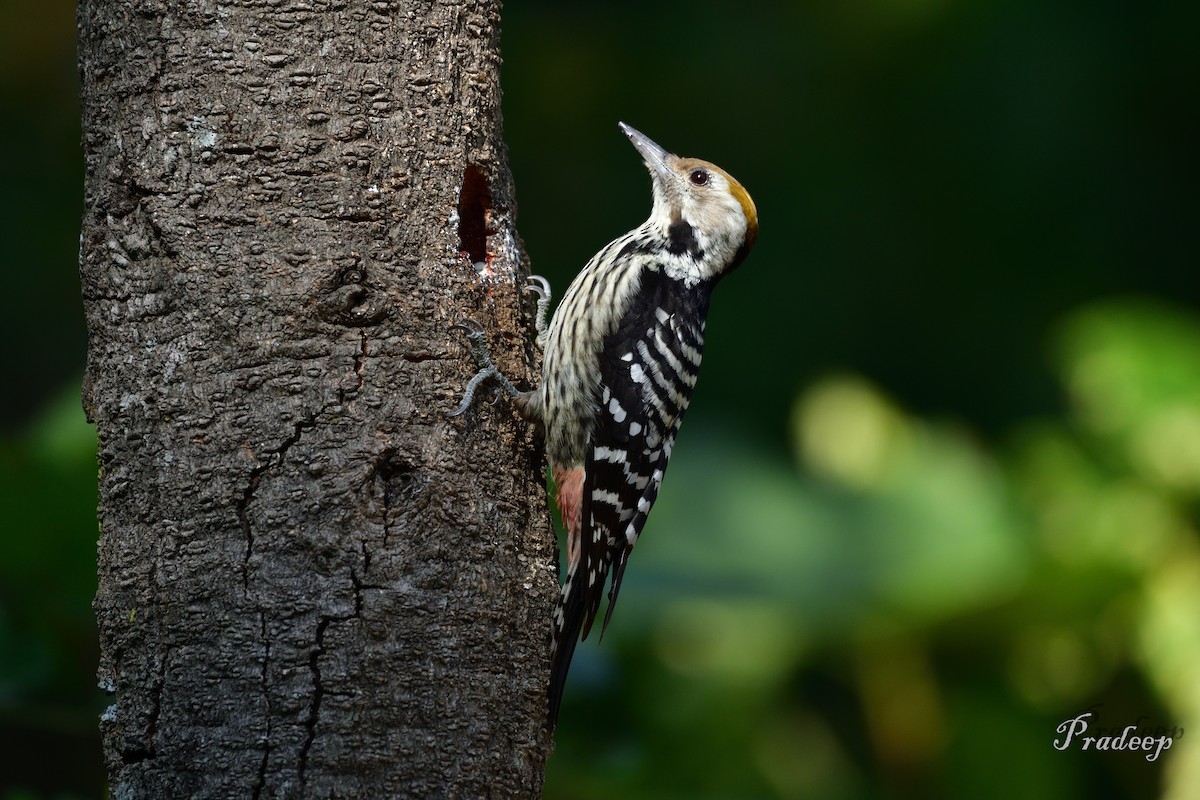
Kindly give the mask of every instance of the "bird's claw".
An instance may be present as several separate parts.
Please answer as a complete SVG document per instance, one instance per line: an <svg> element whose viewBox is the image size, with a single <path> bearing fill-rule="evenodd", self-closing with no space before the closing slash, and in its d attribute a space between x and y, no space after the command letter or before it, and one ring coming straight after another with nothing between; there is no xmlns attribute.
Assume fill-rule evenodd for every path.
<svg viewBox="0 0 1200 800"><path fill-rule="evenodd" d="M462 401L456 410L448 414L449 418L460 416L472 405L478 386L489 378L494 378L511 397L519 394L508 379L501 373L492 360L486 344L486 334L483 325L476 320L469 318L457 323L453 323L450 327L465 331L473 357L480 368L467 384Z"/></svg>
<svg viewBox="0 0 1200 800"><path fill-rule="evenodd" d="M537 333L536 342L539 348L543 348L547 333L547 317L548 309L551 298L551 288L547 279L539 275L528 275L524 291L537 294L535 328Z"/></svg>
<svg viewBox="0 0 1200 800"><path fill-rule="evenodd" d="M484 336L484 329L481 323L472 318L467 318L461 322L453 323L450 327L453 329L460 329L466 332L468 339L477 340Z"/></svg>
<svg viewBox="0 0 1200 800"><path fill-rule="evenodd" d="M523 290L527 292L532 292L538 295L539 300L548 300L551 295L550 285L547 279L542 276L530 274L526 279L528 285Z"/></svg>

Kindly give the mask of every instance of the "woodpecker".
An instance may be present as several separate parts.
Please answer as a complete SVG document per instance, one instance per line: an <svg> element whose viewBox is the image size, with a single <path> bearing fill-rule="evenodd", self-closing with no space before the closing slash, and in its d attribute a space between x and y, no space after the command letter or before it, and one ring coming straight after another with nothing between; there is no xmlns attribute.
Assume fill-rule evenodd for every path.
<svg viewBox="0 0 1200 800"><path fill-rule="evenodd" d="M494 377L513 398L519 413L543 429L559 507L568 535L568 570L552 620L552 674L549 692L549 730L555 727L567 673L578 640L587 638L598 612L606 578L610 581L601 637L612 616L627 562L658 493L679 428L698 378L711 293L717 281L741 264L757 239L758 225L756 206L741 183L710 162L675 156L629 125L618 124L643 159L652 180L653 207L647 222L609 243L589 261L568 288L547 329L543 315L548 303L548 283L533 275L539 300L538 340L544 351L542 381L533 391L520 393L492 365L477 322L468 333L481 370L472 380L454 417L469 408L477 385Z"/></svg>

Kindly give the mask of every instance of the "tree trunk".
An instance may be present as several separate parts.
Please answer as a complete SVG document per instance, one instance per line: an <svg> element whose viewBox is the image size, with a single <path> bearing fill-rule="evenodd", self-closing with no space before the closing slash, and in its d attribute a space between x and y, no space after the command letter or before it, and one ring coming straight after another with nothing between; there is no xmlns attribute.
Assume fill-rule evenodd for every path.
<svg viewBox="0 0 1200 800"><path fill-rule="evenodd" d="M498 2L363 0L175 0L82 0L79 13L87 182L80 266L91 342L83 401L100 439L99 618L102 686L116 695L102 722L113 798L526 797L540 793L544 761L549 622L557 586L540 448L507 404L484 404L453 422L446 419L475 369L456 321L482 321L502 369L532 383L531 298L521 292L524 269L499 113Z"/></svg>

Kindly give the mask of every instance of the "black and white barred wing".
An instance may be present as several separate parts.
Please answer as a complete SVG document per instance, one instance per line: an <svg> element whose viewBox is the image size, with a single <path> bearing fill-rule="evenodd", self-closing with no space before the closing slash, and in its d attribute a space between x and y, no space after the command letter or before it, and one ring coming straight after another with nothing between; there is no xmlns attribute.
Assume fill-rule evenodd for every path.
<svg viewBox="0 0 1200 800"><path fill-rule="evenodd" d="M630 314L627 323L607 338L601 361L600 419L593 433L583 486L581 564L577 579L582 582L585 617L582 635L585 639L598 611L605 578L611 573L608 605L602 629L606 627L614 609L629 554L637 541L659 491L676 436L696 382L702 349L703 322L686 324L681 320L703 320L703 315L682 314L669 303L653 303L641 314Z"/></svg>

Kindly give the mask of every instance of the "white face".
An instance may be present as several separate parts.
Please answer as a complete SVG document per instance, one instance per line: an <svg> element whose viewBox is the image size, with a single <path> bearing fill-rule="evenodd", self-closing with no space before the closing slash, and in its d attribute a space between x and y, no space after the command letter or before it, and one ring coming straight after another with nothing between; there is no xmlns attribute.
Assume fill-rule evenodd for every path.
<svg viewBox="0 0 1200 800"><path fill-rule="evenodd" d="M750 220L739 194L752 204L747 193L734 179L715 165L695 159L674 158L671 164L676 189L674 199L681 217L699 231L703 231L712 236L724 235L734 239L744 237L750 224Z"/></svg>
<svg viewBox="0 0 1200 800"><path fill-rule="evenodd" d="M645 161L653 181L654 204L649 223L677 246L672 252L674 259L667 271L688 282L716 277L738 265L755 241L758 227L756 207L743 186L725 171L708 162L692 158L681 158L666 151L643 134L622 123L621 127Z"/></svg>
<svg viewBox="0 0 1200 800"><path fill-rule="evenodd" d="M665 169L652 169L655 201L650 223L666 233L681 222L689 226L697 246L697 255L691 258L692 264L681 265L691 279L714 278L733 268L753 243L757 233L757 214L752 200L739 182L723 170L708 162L669 155L664 160Z"/></svg>

